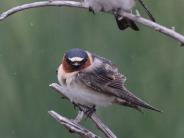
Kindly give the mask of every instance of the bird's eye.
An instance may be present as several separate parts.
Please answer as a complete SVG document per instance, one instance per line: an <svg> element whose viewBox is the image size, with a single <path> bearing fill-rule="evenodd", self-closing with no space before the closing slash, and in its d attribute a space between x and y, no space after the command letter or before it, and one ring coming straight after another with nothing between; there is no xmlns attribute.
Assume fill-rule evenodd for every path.
<svg viewBox="0 0 184 138"><path fill-rule="evenodd" d="M56 71L56 74L58 74L58 68Z"/></svg>
<svg viewBox="0 0 184 138"><path fill-rule="evenodd" d="M81 62L81 63L85 63L87 60L87 58L84 58Z"/></svg>

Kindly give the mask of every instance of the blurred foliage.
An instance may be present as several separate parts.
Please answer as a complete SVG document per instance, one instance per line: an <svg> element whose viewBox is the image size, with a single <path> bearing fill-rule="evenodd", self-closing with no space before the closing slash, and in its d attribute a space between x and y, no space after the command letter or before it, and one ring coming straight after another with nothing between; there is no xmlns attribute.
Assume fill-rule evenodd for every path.
<svg viewBox="0 0 184 138"><path fill-rule="evenodd" d="M125 137L130 138L183 138L184 134L184 61L184 48L179 47L179 44L169 38L146 27L139 25L142 31L136 32L129 29L125 31L119 31L113 17L108 14L101 13L94 15L82 9L60 7L48 7L44 8L34 9L16 13L0 23L0 121L0 138L69 138L74 136L69 134L66 130L48 115L47 111L52 109L69 117L74 117L76 112L70 103L62 99L48 87L49 83L57 81L55 71L61 61L63 53L70 48L77 47L91 51L112 60L128 78L126 85L133 93L164 111L162 114L147 111L143 114L131 109L114 105L109 107L98 110L98 113L106 124L121 138ZM175 26L177 31L184 34L184 20L183 16L184 4L184 0L175 0L153 1L144 0L150 8L159 23L168 26ZM31 1L32 0L0 0L0 13L14 6ZM96 132L95 126L89 121L83 121L84 125ZM142 8L138 5L137 7L143 16L146 16Z"/></svg>

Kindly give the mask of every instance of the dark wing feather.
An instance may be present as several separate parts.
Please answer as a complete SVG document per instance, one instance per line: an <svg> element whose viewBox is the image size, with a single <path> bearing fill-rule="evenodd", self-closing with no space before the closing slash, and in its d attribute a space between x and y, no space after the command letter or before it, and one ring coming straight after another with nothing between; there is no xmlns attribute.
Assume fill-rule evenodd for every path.
<svg viewBox="0 0 184 138"><path fill-rule="evenodd" d="M98 57L103 63L98 67L91 69L93 70L87 71L85 70L80 72L79 76L78 74L78 79L84 84L91 88L103 93L116 96L117 97L121 97L121 91L123 88L123 84L126 79L125 76L124 76L118 72L117 67L108 60L104 59L105 58Z"/></svg>
<svg viewBox="0 0 184 138"><path fill-rule="evenodd" d="M109 61L104 59L100 57L97 58L104 62L97 67L96 67L91 70L88 70L80 71L78 76L78 80L80 80L83 84L92 89L98 92L100 92L109 95L115 96L115 97L123 99L125 101L124 105L126 106L133 107L138 109L139 106L142 107L157 111L159 111L159 110L151 106L145 102L138 98L130 92L124 87L124 83L126 79L126 77L119 73L117 67Z"/></svg>

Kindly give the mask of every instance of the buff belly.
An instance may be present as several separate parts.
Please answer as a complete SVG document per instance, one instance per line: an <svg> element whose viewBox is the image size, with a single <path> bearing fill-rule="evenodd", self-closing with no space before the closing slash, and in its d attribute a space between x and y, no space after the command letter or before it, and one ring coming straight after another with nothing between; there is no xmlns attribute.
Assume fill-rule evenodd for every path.
<svg viewBox="0 0 184 138"><path fill-rule="evenodd" d="M89 106L94 106L92 105L99 106L107 106L111 104L114 99L114 97L99 93L100 92L96 92L92 90L83 88L78 86L79 85L72 84L74 85L69 86L65 87L67 86L64 87L65 91L65 95L72 101L70 102L73 102L84 105Z"/></svg>
<svg viewBox="0 0 184 138"><path fill-rule="evenodd" d="M85 0L85 4L88 6L92 7L95 12L98 12L102 10L102 9L106 11L110 11L120 9L125 11L129 11L133 8L135 4L135 0Z"/></svg>

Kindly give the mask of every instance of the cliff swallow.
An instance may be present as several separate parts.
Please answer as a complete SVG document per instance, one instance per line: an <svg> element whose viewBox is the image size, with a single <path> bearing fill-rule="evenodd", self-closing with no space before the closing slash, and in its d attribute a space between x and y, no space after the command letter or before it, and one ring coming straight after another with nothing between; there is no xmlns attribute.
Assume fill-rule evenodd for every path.
<svg viewBox="0 0 184 138"><path fill-rule="evenodd" d="M129 27L136 31L139 31L139 29L135 22L125 17L123 17L121 16L123 12L129 12L131 13L133 8L135 5L135 0L84 0L84 2L89 8L89 10L93 12L93 13L101 11L112 12L113 12L118 26L120 30L123 30ZM154 18L144 3L143 0L138 0L139 2L145 10L148 15L149 16L151 20L155 22L155 20Z"/></svg>
<svg viewBox="0 0 184 138"><path fill-rule="evenodd" d="M126 78L123 74L119 73L118 69L111 61L97 55L81 49L76 48L70 50L65 53L62 60L62 64L59 66L58 71L57 77L60 84L64 89L64 94L69 98L71 102L77 105L81 105L89 108L90 109L94 109L95 112L95 107L102 106L107 106L113 104L118 104L134 108L140 110L141 108L145 108L160 112L160 111L137 97L135 95L125 88L124 84L126 80Z"/></svg>

